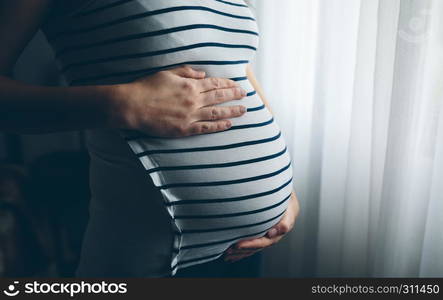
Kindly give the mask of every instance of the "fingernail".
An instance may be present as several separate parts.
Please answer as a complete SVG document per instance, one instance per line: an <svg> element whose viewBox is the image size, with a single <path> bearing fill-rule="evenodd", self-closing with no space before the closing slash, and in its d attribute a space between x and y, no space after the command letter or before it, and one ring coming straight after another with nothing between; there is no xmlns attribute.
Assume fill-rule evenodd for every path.
<svg viewBox="0 0 443 300"><path fill-rule="evenodd" d="M269 230L268 233L268 237L271 238L275 237L277 234L277 229L273 228Z"/></svg>
<svg viewBox="0 0 443 300"><path fill-rule="evenodd" d="M247 92L243 89L241 89L241 94L243 97L247 95Z"/></svg>
<svg viewBox="0 0 443 300"><path fill-rule="evenodd" d="M247 108L243 106L240 108L241 113L243 113L247 112Z"/></svg>

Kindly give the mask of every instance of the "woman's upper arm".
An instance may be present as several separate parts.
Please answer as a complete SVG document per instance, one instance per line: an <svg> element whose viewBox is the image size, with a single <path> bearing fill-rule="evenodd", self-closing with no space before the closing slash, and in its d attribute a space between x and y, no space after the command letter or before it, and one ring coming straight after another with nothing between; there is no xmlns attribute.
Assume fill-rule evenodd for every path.
<svg viewBox="0 0 443 300"><path fill-rule="evenodd" d="M48 11L52 0L0 0L0 45L2 45L0 52L0 75L7 76L11 74L14 65L23 50L27 44L32 38L41 25Z"/></svg>

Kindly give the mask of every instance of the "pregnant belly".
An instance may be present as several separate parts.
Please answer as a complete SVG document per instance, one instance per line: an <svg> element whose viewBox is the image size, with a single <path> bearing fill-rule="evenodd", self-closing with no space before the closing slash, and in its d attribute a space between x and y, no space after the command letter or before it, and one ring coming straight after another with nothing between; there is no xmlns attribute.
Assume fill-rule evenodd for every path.
<svg viewBox="0 0 443 300"><path fill-rule="evenodd" d="M227 131L190 137L169 139L144 137L136 134L126 134L125 138L155 184L160 190L163 196L165 206L172 219L176 236L174 248L173 268L184 267L215 258L220 255L231 245L237 241L264 235L268 229L277 223L285 210L292 190L292 175L291 160L279 127L256 94L252 93L244 101L249 109L247 114L237 119L232 119L233 127Z"/></svg>

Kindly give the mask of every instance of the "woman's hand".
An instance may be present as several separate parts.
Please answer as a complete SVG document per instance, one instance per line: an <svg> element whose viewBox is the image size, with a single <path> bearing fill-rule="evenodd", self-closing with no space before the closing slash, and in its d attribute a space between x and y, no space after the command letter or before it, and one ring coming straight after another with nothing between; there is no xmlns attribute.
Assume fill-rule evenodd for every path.
<svg viewBox="0 0 443 300"><path fill-rule="evenodd" d="M213 106L220 103L245 98L246 92L235 81L219 78L205 78L205 73L197 71L189 67L186 66L159 72L154 75L142 78L132 83L116 86L110 111L112 124L122 128L139 130L152 136L171 137L178 137L222 131L230 128L231 122L227 119L242 116L246 111L246 107L240 105L230 106Z"/></svg>
<svg viewBox="0 0 443 300"><path fill-rule="evenodd" d="M225 253L224 257L225 261L234 262L254 254L259 251L260 251L277 243L293 228L300 209L298 200L294 191L292 192L290 201L287 209L279 223L273 226L264 237L248 240L239 241L228 249Z"/></svg>

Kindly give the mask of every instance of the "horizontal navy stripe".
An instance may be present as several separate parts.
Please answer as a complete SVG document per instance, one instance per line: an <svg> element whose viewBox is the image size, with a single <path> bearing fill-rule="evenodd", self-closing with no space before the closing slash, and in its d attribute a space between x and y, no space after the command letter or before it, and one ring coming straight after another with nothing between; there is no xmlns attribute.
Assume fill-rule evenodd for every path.
<svg viewBox="0 0 443 300"><path fill-rule="evenodd" d="M215 1L230 5L234 6L243 7L248 7L247 5L243 4L239 4L226 1L222 0L215 0Z"/></svg>
<svg viewBox="0 0 443 300"><path fill-rule="evenodd" d="M247 16L236 15L223 12L210 8L202 6L180 6L176 7L170 7L166 8L133 15L107 22L97 25L85 28L64 31L56 33L54 36L49 38L51 42L63 36L66 37L72 35L85 33L96 30L105 28L111 26L146 17L168 13L172 12L190 10L198 10L205 11L224 16L233 18L240 19L255 21L255 19L251 17Z"/></svg>
<svg viewBox="0 0 443 300"><path fill-rule="evenodd" d="M122 55L91 60L69 64L62 68L61 72L65 72L71 68L76 67L80 67L93 64L105 63L122 60L141 58L162 55L194 49L207 47L211 47L243 49L249 49L254 51L258 50L254 47L249 45L234 44L230 44L211 42L207 42L205 43L200 43L172 48L155 51L141 53Z"/></svg>
<svg viewBox="0 0 443 300"><path fill-rule="evenodd" d="M96 13L112 8L131 2L135 1L133 0L121 0L110 4L95 8L90 10L84 11L82 11L73 15L74 18L77 18L87 16Z"/></svg>
<svg viewBox="0 0 443 300"><path fill-rule="evenodd" d="M244 81L248 79L245 75L244 77L239 77L229 78L230 80L237 81L237 82L240 81Z"/></svg>
<svg viewBox="0 0 443 300"><path fill-rule="evenodd" d="M81 12L78 13L73 15L74 18L82 17L90 15L96 13L112 8L131 2L135 1L133 0L121 0L110 4L85 11ZM248 7L247 5L234 3L226 1L220 0L215 0L215 1L224 3L230 5L241 7Z"/></svg>
<svg viewBox="0 0 443 300"><path fill-rule="evenodd" d="M272 177L277 175L281 173L290 168L291 164L289 162L286 166L274 172L257 176L233 180L219 181L201 182L179 183L166 184L158 187L159 189L182 188L195 187L218 186L236 184L244 183L249 182L256 181Z"/></svg>
<svg viewBox="0 0 443 300"><path fill-rule="evenodd" d="M270 206L263 208L260 209L243 212L226 214L208 215L179 215L174 217L173 219L198 219L219 218L225 218L241 216L260 213L263 212L273 209L281 205L287 201L291 195L290 193L289 195L279 202Z"/></svg>
<svg viewBox="0 0 443 300"><path fill-rule="evenodd" d="M270 230L273 227L271 227L261 231L255 233L246 235L238 236L234 238L218 241L208 243L196 244L184 246L180 247L180 249L174 248L173 250L176 252L180 250L182 250L198 248L210 246L231 242L236 240L245 238L250 237L264 233Z"/></svg>
<svg viewBox="0 0 443 300"><path fill-rule="evenodd" d="M282 216L285 212L285 210L277 215L269 219L263 221L250 224L226 227L217 228L205 229L198 229L182 230L179 232L175 232L175 234L180 235L186 234L203 233L221 231L231 230L235 229L239 229L257 226L265 224L274 220Z"/></svg>
<svg viewBox="0 0 443 300"><path fill-rule="evenodd" d="M213 199L191 200L181 200L170 202L165 202L164 205L169 206L183 205L200 204L215 203L219 203L239 201L247 200L265 196L273 194L281 190L290 184L293 178L291 177L289 180L280 186L274 189L264 192L253 194L243 196L227 198Z"/></svg>
<svg viewBox="0 0 443 300"><path fill-rule="evenodd" d="M292 180L292 176L290 179L280 186L274 189L264 192L242 196L236 197L227 198L209 199L201 199L197 200L197 199L180 200L169 202L164 202L164 205L168 206L183 205L187 205L209 203L219 203L239 201L254 199L255 198L262 197L274 194L283 189L291 183Z"/></svg>
<svg viewBox="0 0 443 300"><path fill-rule="evenodd" d="M275 121L274 120L272 117L270 120L264 122L258 123L249 124L233 126L225 131L235 130L244 129L252 128L261 127L271 124Z"/></svg>
<svg viewBox="0 0 443 300"><path fill-rule="evenodd" d="M148 170L148 173L152 173L160 171L167 171L186 170L205 169L218 168L222 168L242 165L255 163L273 159L278 157L282 155L287 151L287 147L285 147L284 150L274 154L257 158L240 161L230 162L231 163L208 164L195 165L181 166L157 167Z"/></svg>
<svg viewBox="0 0 443 300"><path fill-rule="evenodd" d="M264 103L263 105L257 107L249 108L248 107L247 112L257 111L265 108L265 107Z"/></svg>
<svg viewBox="0 0 443 300"><path fill-rule="evenodd" d="M190 25L182 26L155 31L137 34L128 35L116 38L109 39L98 42L77 45L64 48L56 52L56 58L68 53L75 51L87 49L95 47L108 45L121 42L140 39L146 38L148 37L159 36L177 32L199 29L211 29L234 33L254 35L258 36L259 34L253 31L229 28L210 24L194 24Z"/></svg>
<svg viewBox="0 0 443 300"><path fill-rule="evenodd" d="M86 82L101 80L114 77L126 76L135 75L140 75L144 74L146 75L154 73L163 70L180 66L185 65L229 65L246 64L250 62L247 60L241 60L239 61L189 61L163 66L162 67L148 68L131 71L125 72L120 72L107 74L85 78L76 79L71 81L70 84L77 84L88 83Z"/></svg>
<svg viewBox="0 0 443 300"><path fill-rule="evenodd" d="M281 137L281 131L277 135L272 137L263 139L250 141L231 144L216 146L200 147L192 148L172 149L168 149L150 150L135 154L139 157L145 156L153 154L168 153L180 153L193 152L212 151L229 149L242 147L246 146L259 144L271 142L276 140Z"/></svg>
<svg viewBox="0 0 443 300"><path fill-rule="evenodd" d="M257 94L256 90L253 91L248 93L247 92L247 97L250 97Z"/></svg>

